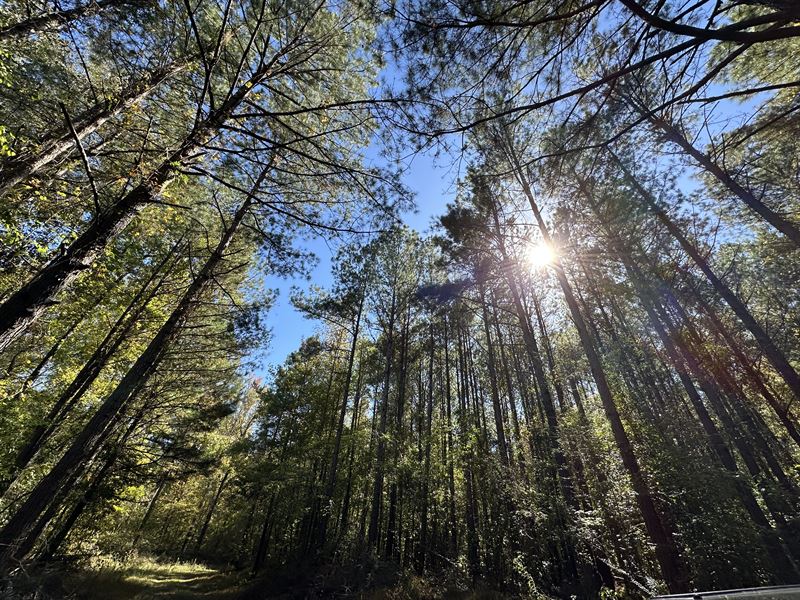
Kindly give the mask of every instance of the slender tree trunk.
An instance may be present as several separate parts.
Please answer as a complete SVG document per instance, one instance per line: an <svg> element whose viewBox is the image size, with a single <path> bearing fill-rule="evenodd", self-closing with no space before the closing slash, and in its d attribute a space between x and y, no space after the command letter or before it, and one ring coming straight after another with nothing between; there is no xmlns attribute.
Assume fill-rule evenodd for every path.
<svg viewBox="0 0 800 600"><path fill-rule="evenodd" d="M563 413L566 409L566 402L562 382L558 375L555 363L552 347L547 329L542 313L540 303L536 295L532 293L532 301L542 343L547 361L548 368L558 402L559 408Z"/></svg>
<svg viewBox="0 0 800 600"><path fill-rule="evenodd" d="M24 539L57 492L75 480L83 467L97 452L111 434L113 424L125 410L133 398L158 367L170 344L180 332L194 305L213 279L215 269L222 260L226 249L249 210L256 193L268 173L269 167L259 177L253 189L237 210L227 226L218 244L159 331L116 387L108 396L62 456L31 492L25 501L10 518L0 532L0 570L5 570L11 561L25 559L17 553L20 542Z"/></svg>
<svg viewBox="0 0 800 600"><path fill-rule="evenodd" d="M398 515L399 503L402 497L401 476L399 465L404 444L404 417L408 363L408 350L410 339L409 327L411 310L410 304L406 307L406 315L402 326L400 359L398 373L398 389L395 416L395 433L392 446L393 462L393 478L391 482L389 494L389 509L387 517L386 540L384 551L384 558L389 559L398 558L400 542L402 539L399 535L399 527L402 523Z"/></svg>
<svg viewBox="0 0 800 600"><path fill-rule="evenodd" d="M145 78L126 87L115 100L98 102L74 121L75 136L69 131L65 131L63 127L49 134L37 142L35 152L26 152L4 163L0 172L0 198L4 197L16 186L44 169L54 161L71 155L77 150L74 136L82 140L102 127L105 123L121 114L147 97L163 82L186 67L186 62L175 62L167 66L153 71Z"/></svg>
<svg viewBox="0 0 800 600"><path fill-rule="evenodd" d="M504 341L500 322L496 307L496 296L492 294L494 306L492 312L492 317L497 343L497 348L499 352L499 365L502 372L506 390L506 396L511 417L511 424L514 436L514 443L521 444L522 437L520 427L516 401L514 397L510 366L507 359ZM527 477L527 469L524 452L520 450L517 454L517 458L523 477Z"/></svg>
<svg viewBox="0 0 800 600"><path fill-rule="evenodd" d="M747 358L741 346L721 320L714 310L702 297L696 287L692 286L693 292L693 297L703 312L709 319L713 328L723 339L731 349L739 364L746 372L749 379L774 412L795 444L800 448L800 433L790 414L790 405L783 406L766 384L762 375L753 365L751 360Z"/></svg>
<svg viewBox="0 0 800 600"><path fill-rule="evenodd" d="M273 491L268 505L255 557L252 571L252 575L257 574L261 569L266 558L270 540L273 522L273 512L276 495Z"/></svg>
<svg viewBox="0 0 800 600"><path fill-rule="evenodd" d="M469 402L469 384L468 365L466 355L466 342L461 339L465 336L459 327L458 351L460 378L461 383L458 395L459 403L459 412L458 416L462 440L461 445L461 460L465 481L465 493L466 497L465 510L467 549L467 557L470 575L474 587L480 576L480 562L479 541L477 527L477 506L475 495L474 477L472 468L473 460L470 438L470 433L472 429L469 424L468 408Z"/></svg>
<svg viewBox="0 0 800 600"><path fill-rule="evenodd" d="M452 409L451 402L452 398L450 357L449 350L449 324L446 315L444 321L445 381L446 437L445 446L447 454L446 460L448 475L448 486L449 492L448 503L450 527L450 555L455 557L458 547L458 526L456 514L456 499L453 448Z"/></svg>
<svg viewBox="0 0 800 600"><path fill-rule="evenodd" d="M528 316L528 312L525 310L517 282L512 271L508 269L503 269L522 334L533 371L535 381L539 390L539 397L545 414L548 432L547 442L556 467L562 494L567 505L571 508L577 508L571 478L567 468L564 456L559 444L558 422L554 404L545 372L541 353ZM495 231L504 264L510 263L501 231L498 210L493 197L489 194ZM538 300L534 299L534 305L538 308ZM542 317L537 311L537 319ZM539 326L544 327L543 320ZM557 390L561 388L557 384Z"/></svg>
<svg viewBox="0 0 800 600"><path fill-rule="evenodd" d="M48 539L41 553L40 558L45 561L51 559L61 546L86 508L91 504L109 472L115 464L123 447L140 423L143 413L139 413L131 422L114 449L109 454L102 466L94 475L89 485L63 521L54 535Z"/></svg>
<svg viewBox="0 0 800 600"><path fill-rule="evenodd" d="M349 522L349 515L353 481L353 470L355 459L355 449L356 433L359 422L360 403L363 371L363 358L360 354L353 408L350 427L350 438L348 450L348 469L345 492L342 503L340 520L337 528L339 537L348 530Z"/></svg>
<svg viewBox="0 0 800 600"><path fill-rule="evenodd" d="M727 471L733 475L733 487L750 519L759 531L761 538L779 577L779 581L788 582L794 569L782 548L781 543L751 490L742 478L734 457L721 435L692 382L684 365L699 378L707 398L718 398L717 392L711 389L712 384L706 381L706 375L692 351L684 351L681 343L676 343L676 334L667 332L672 326L659 303L647 289L641 275L628 259L625 259L626 268L632 281L637 285L642 302L653 326L667 351L667 355L674 364L697 416L706 434L710 446L717 458L719 464ZM751 451L747 448L739 447L740 453L747 457L746 461L753 462ZM729 429L733 424L726 414L722 419ZM730 432L734 439L739 438L735 432Z"/></svg>
<svg viewBox="0 0 800 600"><path fill-rule="evenodd" d="M586 356L607 418L624 466L630 478L649 537L655 548L655 553L665 582L671 593L682 593L688 591L688 575L679 557L673 534L659 513L647 482L642 472L637 458L619 413L600 358L595 348L560 259L556 258L553 268L567 304ZM528 200L544 241L552 245L551 237L532 192L530 185L517 158L510 138L507 149L510 161L524 194Z"/></svg>
<svg viewBox="0 0 800 600"><path fill-rule="evenodd" d="M434 335L433 322L429 327L430 331L427 400L425 412L425 425L420 431L420 436L424 438L424 458L420 524L421 526L418 559L418 571L423 574L426 569L426 563L429 552L429 542L428 535L429 485L431 461L431 435L433 408L433 383L434 361Z"/></svg>
<svg viewBox="0 0 800 600"><path fill-rule="evenodd" d="M58 351L66 340L83 320L86 315L81 315L78 319L74 320L55 342L31 371L22 384L19 389L9 400L15 401L22 397L28 389L38 378L49 362Z"/></svg>
<svg viewBox="0 0 800 600"><path fill-rule="evenodd" d="M154 511L158 501L160 498L167 485L167 480L165 476L162 476L157 486L148 503L145 513L139 523L130 546L129 552L135 551L141 538L142 534Z"/></svg>
<svg viewBox="0 0 800 600"><path fill-rule="evenodd" d="M323 501L325 505L320 520L320 547L324 546L327 533L327 525L331 509L330 504L333 496L338 466L339 456L346 414L351 381L357 346L360 325L366 289L362 289L358 304L357 313L353 325L352 340L349 354L341 409L340 409L333 450L325 488Z"/></svg>
<svg viewBox="0 0 800 600"><path fill-rule="evenodd" d="M387 429L390 386L391 382L391 368L393 359L394 325L396 314L396 293L393 288L392 294L388 326L385 332L386 338L385 366L382 391L379 423L377 435L376 470L372 494L372 501L367 538L368 545L371 549L377 547L380 533L379 529L381 512L385 467L386 442L385 438Z"/></svg>
<svg viewBox="0 0 800 600"><path fill-rule="evenodd" d="M510 462L508 448L505 433L499 394L497 376L497 371L495 361L495 353L491 336L487 304L482 285L481 287L481 299L482 319L487 346L486 355L492 404L495 423L498 447L498 452L502 464L508 467Z"/></svg>
<svg viewBox="0 0 800 600"><path fill-rule="evenodd" d="M218 486L215 494L212 499L202 525L198 534L195 546L195 555L199 554L202 544L205 539L206 534L216 508L231 472L230 468L223 475Z"/></svg>
<svg viewBox="0 0 800 600"><path fill-rule="evenodd" d="M752 335L767 358L792 392L796 399L800 399L800 376L771 338L758 323L741 300L733 292L714 272L700 252L680 230L659 205L652 195L631 173L623 162L615 154L610 153L630 184L645 202L649 209L665 227L704 274L715 290L725 301Z"/></svg>

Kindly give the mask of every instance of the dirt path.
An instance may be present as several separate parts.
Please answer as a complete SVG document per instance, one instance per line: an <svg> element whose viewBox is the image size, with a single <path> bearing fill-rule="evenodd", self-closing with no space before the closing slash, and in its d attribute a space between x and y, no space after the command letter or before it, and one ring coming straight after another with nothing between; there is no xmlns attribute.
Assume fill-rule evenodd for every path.
<svg viewBox="0 0 800 600"><path fill-rule="evenodd" d="M202 565L184 564L162 564L151 562L144 562L117 568L102 568L95 571L84 572L64 582L65 591L80 600L236 600L242 592L240 577L233 573L216 570Z"/></svg>

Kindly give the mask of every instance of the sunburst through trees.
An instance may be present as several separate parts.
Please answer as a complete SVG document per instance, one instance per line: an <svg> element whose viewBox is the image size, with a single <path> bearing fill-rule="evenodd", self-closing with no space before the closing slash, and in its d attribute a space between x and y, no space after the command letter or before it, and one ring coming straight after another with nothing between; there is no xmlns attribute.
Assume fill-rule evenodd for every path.
<svg viewBox="0 0 800 600"><path fill-rule="evenodd" d="M519 598L643 598L692 590L800 583L800 111L800 9L790 0L711 1L603 0L458 1L140 0L4 0L0 7L0 593L11 598L124 598L173 593L191 597L462 597L481 592ZM295 287L281 298L272 288L281 278ZM315 333L300 339L301 318L314 322ZM270 344L294 350L269 361Z"/></svg>

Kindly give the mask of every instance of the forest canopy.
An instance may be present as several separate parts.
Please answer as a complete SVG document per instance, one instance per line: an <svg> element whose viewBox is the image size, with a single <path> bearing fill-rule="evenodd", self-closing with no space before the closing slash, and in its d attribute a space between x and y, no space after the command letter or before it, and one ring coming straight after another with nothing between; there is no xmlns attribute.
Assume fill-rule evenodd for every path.
<svg viewBox="0 0 800 600"><path fill-rule="evenodd" d="M651 598L658 594L800 583L800 4L786 0L0 0L0 595L11 598L269 598L386 597ZM268 361L270 345L285 339L297 345L287 356ZM446 192L426 189L420 163L432 170ZM275 318L278 302L292 302L292 318ZM315 323L314 334L299 339L301 317ZM277 279L295 284L289 297L273 288Z"/></svg>

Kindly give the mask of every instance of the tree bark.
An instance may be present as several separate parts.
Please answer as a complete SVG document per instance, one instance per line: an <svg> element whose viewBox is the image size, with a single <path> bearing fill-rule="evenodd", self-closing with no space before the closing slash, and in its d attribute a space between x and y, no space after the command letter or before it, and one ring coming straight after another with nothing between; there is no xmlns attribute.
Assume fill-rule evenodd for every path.
<svg viewBox="0 0 800 600"><path fill-rule="evenodd" d="M795 397L800 400L800 376L771 338L758 323L738 296L716 275L700 252L688 239L660 206L652 195L632 174L624 163L613 153L609 151L615 162L620 168L629 183L645 202L648 208L664 226L694 262L711 284L714 289L725 301L752 335L767 358L787 385Z"/></svg>
<svg viewBox="0 0 800 600"><path fill-rule="evenodd" d="M75 134L62 128L51 133L36 143L36 152L28 151L4 163L0 172L0 198L4 197L16 186L44 169L54 161L72 154L76 149L74 137L82 140L99 129L107 122L143 100L163 82L186 67L186 62L175 62L165 67L155 70L146 77L127 86L116 100L98 102L78 118L74 124Z"/></svg>
<svg viewBox="0 0 800 600"><path fill-rule="evenodd" d="M12 561L22 560L26 557L17 555L19 544L27 535L58 490L74 481L79 475L82 468L99 450L114 430L112 425L121 415L141 388L157 369L169 346L179 333L196 302L212 281L215 269L222 260L226 249L249 210L256 193L268 172L269 167L262 172L249 195L242 203L225 229L219 243L158 332L112 392L108 396L59 460L36 486L0 531L0 570L5 570Z"/></svg>
<svg viewBox="0 0 800 600"><path fill-rule="evenodd" d="M671 593L682 593L689 590L688 575L679 557L673 534L659 513L619 413L600 358L595 348L559 257L553 261L553 267L586 356L607 418L624 466L630 478L649 537L655 548L655 553L665 582ZM517 179L530 205L544 242L552 245L552 240L510 139L507 146L507 154Z"/></svg>

